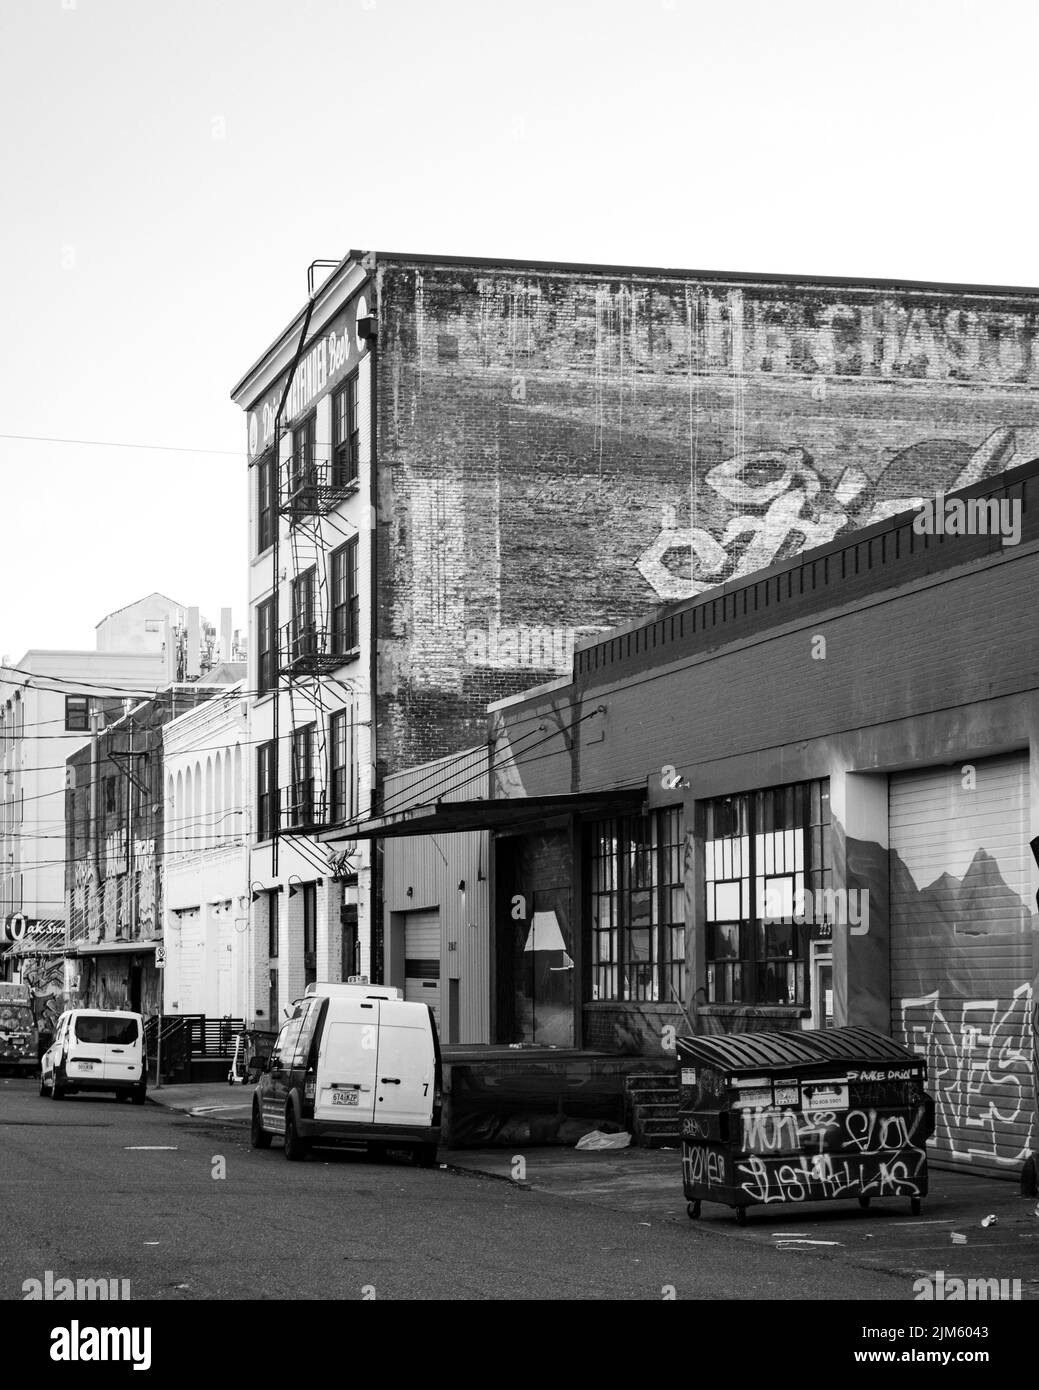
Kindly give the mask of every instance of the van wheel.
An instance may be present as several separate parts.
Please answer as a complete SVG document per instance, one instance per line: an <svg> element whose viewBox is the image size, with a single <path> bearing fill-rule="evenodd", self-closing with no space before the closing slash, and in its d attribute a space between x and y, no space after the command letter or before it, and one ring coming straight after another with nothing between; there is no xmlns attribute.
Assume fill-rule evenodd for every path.
<svg viewBox="0 0 1039 1390"><path fill-rule="evenodd" d="M263 1129L259 1105L254 1103L252 1110L250 1137L251 1146L255 1149L269 1149L271 1144L272 1136Z"/></svg>
<svg viewBox="0 0 1039 1390"><path fill-rule="evenodd" d="M39 1089L39 1094L42 1098L48 1095L47 1088L41 1073Z"/></svg>
<svg viewBox="0 0 1039 1390"><path fill-rule="evenodd" d="M52 1079L50 1091L50 1098L55 1101L64 1100L66 1093L66 1088L60 1083L57 1069L52 1075Z"/></svg>
<svg viewBox="0 0 1039 1390"><path fill-rule="evenodd" d="M416 1146L413 1152L416 1165L423 1168L433 1168L436 1164L437 1146L433 1144L422 1144Z"/></svg>
<svg viewBox="0 0 1039 1390"><path fill-rule="evenodd" d="M287 1107L284 1140L284 1156L291 1161L304 1161L309 1151L309 1143L299 1137L296 1127L293 1110L291 1106Z"/></svg>
<svg viewBox="0 0 1039 1390"><path fill-rule="evenodd" d="M134 1088L130 1095L130 1099L135 1106L141 1106L145 1104L146 1098L146 1085L143 1084Z"/></svg>

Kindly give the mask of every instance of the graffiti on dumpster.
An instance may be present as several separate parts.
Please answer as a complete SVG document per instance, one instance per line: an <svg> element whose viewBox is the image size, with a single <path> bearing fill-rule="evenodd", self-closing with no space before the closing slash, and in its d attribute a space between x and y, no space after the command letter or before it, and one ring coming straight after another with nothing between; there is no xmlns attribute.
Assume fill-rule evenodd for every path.
<svg viewBox="0 0 1039 1390"><path fill-rule="evenodd" d="M859 1159L842 1159L831 1154L805 1155L778 1164L756 1155L736 1164L736 1180L745 1194L755 1203L797 1202L846 1196L921 1196L922 1192L918 1177L926 1162L925 1150L913 1148L865 1164Z"/></svg>
<svg viewBox="0 0 1039 1390"><path fill-rule="evenodd" d="M742 1150L749 1154L773 1155L782 1153L850 1151L858 1155L880 1154L912 1146L917 1125L909 1126L904 1113L886 1114L875 1109L856 1109L845 1112L762 1109L742 1113ZM923 1109L917 1109L918 1123L923 1119Z"/></svg>
<svg viewBox="0 0 1039 1390"><path fill-rule="evenodd" d="M720 1150L703 1146L688 1145L683 1154L684 1180L686 1184L697 1184L709 1186L725 1186L726 1180L724 1156Z"/></svg>

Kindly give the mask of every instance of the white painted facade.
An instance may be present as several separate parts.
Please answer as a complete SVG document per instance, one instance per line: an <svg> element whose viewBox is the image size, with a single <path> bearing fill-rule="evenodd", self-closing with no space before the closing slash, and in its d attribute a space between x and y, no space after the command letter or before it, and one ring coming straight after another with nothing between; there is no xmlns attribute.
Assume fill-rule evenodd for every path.
<svg viewBox="0 0 1039 1390"><path fill-rule="evenodd" d="M333 435L332 394L312 370L314 352L328 346L328 361L346 363L340 380L357 371L357 486L325 514L292 528L288 516L276 515L277 543L261 550L257 465L265 448L272 448L273 422L300 341L302 314L250 370L233 392L233 399L246 411L250 464L248 687L255 692L260 685L258 607L276 594L279 629L291 620L293 579L315 567L318 626L330 625L331 553L356 536L359 609L356 650L336 668L308 678L279 676L274 689L258 696L251 711L251 804L254 823L251 864L257 1010L278 1011L302 993L307 979L340 980L344 973L344 909L356 909L359 955L348 968L371 974L372 881L369 842L324 845L314 833L294 833L286 797L292 781L292 732L307 725L315 726L314 799L320 821L330 803L329 728L333 714L347 710L351 733L348 774L354 815L364 817L370 810L375 756L371 680L374 631L371 605L374 529L372 505L372 358L368 343L356 333L357 320L367 315L371 298L366 271L358 264L316 292L304 353L287 397L281 425L290 427L314 411L317 464L328 466ZM277 779L282 832L276 840L256 838L258 755L274 737L277 722ZM304 959L304 888L316 901L315 951L309 965ZM292 450L292 432L283 432L276 448L281 495ZM269 955L271 912L277 912L276 957ZM332 861L349 851L349 879ZM265 1005L261 992L273 973L276 989ZM280 630L278 667L282 665L283 635Z"/></svg>
<svg viewBox="0 0 1039 1390"><path fill-rule="evenodd" d="M250 777L250 706L241 681L163 727L165 811L164 828L164 932L166 960L163 994L163 1012L252 1019L256 987L249 883Z"/></svg>
<svg viewBox="0 0 1039 1390"><path fill-rule="evenodd" d="M109 614L96 625L96 647L98 652L137 652L160 653L163 649L167 623L172 627L183 626L188 609L158 592L153 593Z"/></svg>

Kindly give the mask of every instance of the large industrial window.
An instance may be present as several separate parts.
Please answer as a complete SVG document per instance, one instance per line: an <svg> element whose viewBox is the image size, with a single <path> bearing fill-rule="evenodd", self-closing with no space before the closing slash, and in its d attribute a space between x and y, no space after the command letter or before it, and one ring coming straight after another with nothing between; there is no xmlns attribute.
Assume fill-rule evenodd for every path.
<svg viewBox="0 0 1039 1390"><path fill-rule="evenodd" d="M358 477L359 434L358 429L358 377L355 371L332 397L333 443L332 484L333 488L345 488Z"/></svg>
<svg viewBox="0 0 1039 1390"><path fill-rule="evenodd" d="M815 891L830 888L829 780L823 779L716 799L705 803L705 872L707 943L707 996L709 1002L808 1005L807 945L814 927L830 928L828 896Z"/></svg>
<svg viewBox="0 0 1039 1390"><path fill-rule="evenodd" d="M276 743L269 742L259 746L257 750L257 839L261 841L272 838L277 827L278 806Z"/></svg>
<svg viewBox="0 0 1039 1390"><path fill-rule="evenodd" d="M331 770L331 797L330 824L340 824L354 819L357 811L355 765L354 720L352 709L336 711L330 718Z"/></svg>
<svg viewBox="0 0 1039 1390"><path fill-rule="evenodd" d="M359 600L357 580L358 548L358 539L354 537L333 552L330 558L332 598L332 635L335 654L344 655L354 650L359 644Z"/></svg>
<svg viewBox="0 0 1039 1390"><path fill-rule="evenodd" d="M291 743L292 763L292 793L290 809L290 819L293 826L311 825L314 821L314 791L315 783L313 767L314 724L293 730Z"/></svg>
<svg viewBox="0 0 1039 1390"><path fill-rule="evenodd" d="M276 479L277 475L274 451L270 449L256 465L257 503L257 554L274 544L274 530L276 523Z"/></svg>
<svg viewBox="0 0 1039 1390"><path fill-rule="evenodd" d="M276 681L276 638L274 620L274 602L273 598L258 605L256 629L257 635L257 691L261 695L275 687Z"/></svg>
<svg viewBox="0 0 1039 1390"><path fill-rule="evenodd" d="M614 817L590 826L589 891L591 918L592 996L594 1000L637 1000L673 1003L683 998L685 943L681 809L676 806L644 816Z"/></svg>

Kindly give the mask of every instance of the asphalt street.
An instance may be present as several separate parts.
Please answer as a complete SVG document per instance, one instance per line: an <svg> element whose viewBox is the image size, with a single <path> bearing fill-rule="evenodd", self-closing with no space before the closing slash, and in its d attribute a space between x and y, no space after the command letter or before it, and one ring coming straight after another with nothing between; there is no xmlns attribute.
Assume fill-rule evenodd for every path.
<svg viewBox="0 0 1039 1390"><path fill-rule="evenodd" d="M791 1262L788 1253L729 1239L728 1228L687 1220L681 1202L667 1217L603 1207L451 1168L417 1169L404 1158L379 1161L336 1150L318 1150L305 1163L287 1164L277 1140L269 1152L252 1151L245 1128L147 1106L138 1109L103 1096L75 1096L58 1103L39 1097L37 1081L0 1079L0 1141L4 1180L0 1187L0 1299L22 1299L26 1280L93 1278L129 1280L134 1300L310 1299L583 1300L697 1299L904 1300L913 1297L907 1280L876 1269L834 1268L826 1259Z"/></svg>

